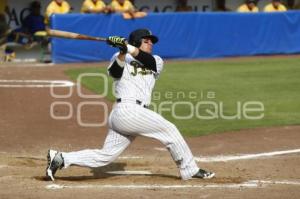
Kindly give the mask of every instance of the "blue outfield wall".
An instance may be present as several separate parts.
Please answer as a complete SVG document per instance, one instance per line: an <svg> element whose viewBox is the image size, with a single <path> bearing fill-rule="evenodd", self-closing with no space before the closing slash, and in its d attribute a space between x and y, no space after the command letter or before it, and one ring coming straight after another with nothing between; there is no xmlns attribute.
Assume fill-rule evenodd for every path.
<svg viewBox="0 0 300 199"><path fill-rule="evenodd" d="M52 16L52 28L96 36L107 37L113 35L118 35L126 37L133 30L139 28L148 28L159 37L160 41L154 47L154 54L157 54L164 58L208 58L234 56L243 56L265 54L291 54L300 52L300 12L292 11L280 13L266 13L250 14L228 13L151 13L146 18L131 20L124 20L120 14L107 15L101 14L79 14L57 15ZM52 39L52 55L54 63L83 62L104 61L109 60L116 49L110 47L102 42L74 40L55 38Z"/></svg>

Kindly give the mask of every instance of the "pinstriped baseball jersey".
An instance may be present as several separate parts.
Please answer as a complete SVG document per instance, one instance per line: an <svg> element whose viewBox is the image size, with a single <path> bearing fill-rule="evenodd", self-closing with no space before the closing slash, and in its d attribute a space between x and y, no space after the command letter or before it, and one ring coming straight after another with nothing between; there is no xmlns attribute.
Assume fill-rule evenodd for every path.
<svg viewBox="0 0 300 199"><path fill-rule="evenodd" d="M141 66L144 65L129 54L126 54L125 60L125 64L122 76L123 77L119 79L115 79L115 90L116 98L126 99L139 100L148 106L151 102L151 97L152 91L154 87L156 79L158 79L159 75L163 68L163 60L159 56L155 55L153 56L156 62L156 66L157 72L153 71ZM117 53L112 57L109 69L115 61L119 53Z"/></svg>

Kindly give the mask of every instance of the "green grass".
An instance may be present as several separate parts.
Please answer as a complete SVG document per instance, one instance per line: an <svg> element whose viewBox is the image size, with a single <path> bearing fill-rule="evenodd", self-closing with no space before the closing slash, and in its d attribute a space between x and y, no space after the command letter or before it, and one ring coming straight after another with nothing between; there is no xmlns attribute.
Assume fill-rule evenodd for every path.
<svg viewBox="0 0 300 199"><path fill-rule="evenodd" d="M190 136L194 136L248 128L300 124L300 58L278 58L268 59L260 58L247 60L217 61L182 62L166 64L164 70L156 84L154 92L153 102L158 105L163 102L191 102L195 107L197 103L205 101L214 102L218 104L217 118L208 120L199 119L195 114L189 119L177 119L172 116L171 111L165 111L161 114L175 124L184 135ZM260 101L264 106L264 115L263 119L255 120L249 120L242 116L240 119L235 119L229 120L220 118L220 109L219 104L223 102L223 109L224 115L235 115L237 112L237 102L243 104L250 101ZM103 81L99 78L86 78L83 82L84 86L97 93L102 93L103 89ZM66 74L75 80L80 73L101 73L106 74L106 68L85 68L83 69L74 69L66 71ZM176 115L183 116L189 115L191 110L187 105L177 105L175 111ZM211 106L201 106L198 110L201 115L206 115L206 109L214 110ZM113 101L114 99L110 89L108 99ZM171 109L171 104L162 107ZM215 94L215 98L209 98L211 94ZM251 113L252 117L260 113ZM110 88L112 82L111 78L109 78ZM156 98L160 95L159 99Z"/></svg>

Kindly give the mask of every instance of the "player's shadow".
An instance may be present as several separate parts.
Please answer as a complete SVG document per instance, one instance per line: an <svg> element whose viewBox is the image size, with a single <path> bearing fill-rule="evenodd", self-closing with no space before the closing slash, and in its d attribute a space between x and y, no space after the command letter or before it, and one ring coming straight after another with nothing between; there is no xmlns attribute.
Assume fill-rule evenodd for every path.
<svg viewBox="0 0 300 199"><path fill-rule="evenodd" d="M125 169L126 163L112 163L106 166L95 168L90 168L90 171L91 175L87 176L76 176L60 177L58 176L54 178L58 180L71 181L82 181L98 179L102 179L109 178L115 176L115 174L108 173L106 172L115 171L124 171Z"/></svg>
<svg viewBox="0 0 300 199"><path fill-rule="evenodd" d="M91 171L90 171L93 175L94 178L107 178L115 176L116 174L109 173L107 172L116 171L125 171L125 166L128 164L124 163L112 163L106 166L95 168L91 168Z"/></svg>
<svg viewBox="0 0 300 199"><path fill-rule="evenodd" d="M108 178L116 176L137 176L156 177L160 177L172 179L181 179L178 177L173 175L157 174L121 174L109 173L107 172L120 171L125 171L125 169L126 163L112 163L106 166L95 168L91 168L90 173L91 171L91 175L87 176L88 175L80 176L56 176L55 178L56 180L69 181L85 181ZM43 181L45 181L50 180L45 177L35 177L35 179ZM64 171L59 171L62 172Z"/></svg>
<svg viewBox="0 0 300 199"><path fill-rule="evenodd" d="M171 175L161 174L151 174L153 173L147 174L118 174L108 173L106 172L115 171L125 171L124 167L127 165L123 163L117 163L114 165L111 166L113 167L103 167L92 169L91 172L93 173L94 177L99 178L107 178L115 176L141 176L156 177L160 177L176 179L180 179L179 177ZM117 167L120 165L117 164L119 164L123 167Z"/></svg>

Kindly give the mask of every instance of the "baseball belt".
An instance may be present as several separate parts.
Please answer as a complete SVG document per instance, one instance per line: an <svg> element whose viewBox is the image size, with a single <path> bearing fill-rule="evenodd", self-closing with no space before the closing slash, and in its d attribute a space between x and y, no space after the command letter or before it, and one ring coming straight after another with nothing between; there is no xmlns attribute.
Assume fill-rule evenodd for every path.
<svg viewBox="0 0 300 199"><path fill-rule="evenodd" d="M139 100L135 100L135 103L138 105L140 105L144 107L144 108L148 108L150 107L142 103L143 102ZM121 98L117 98L116 101L118 103L122 102L122 99Z"/></svg>

